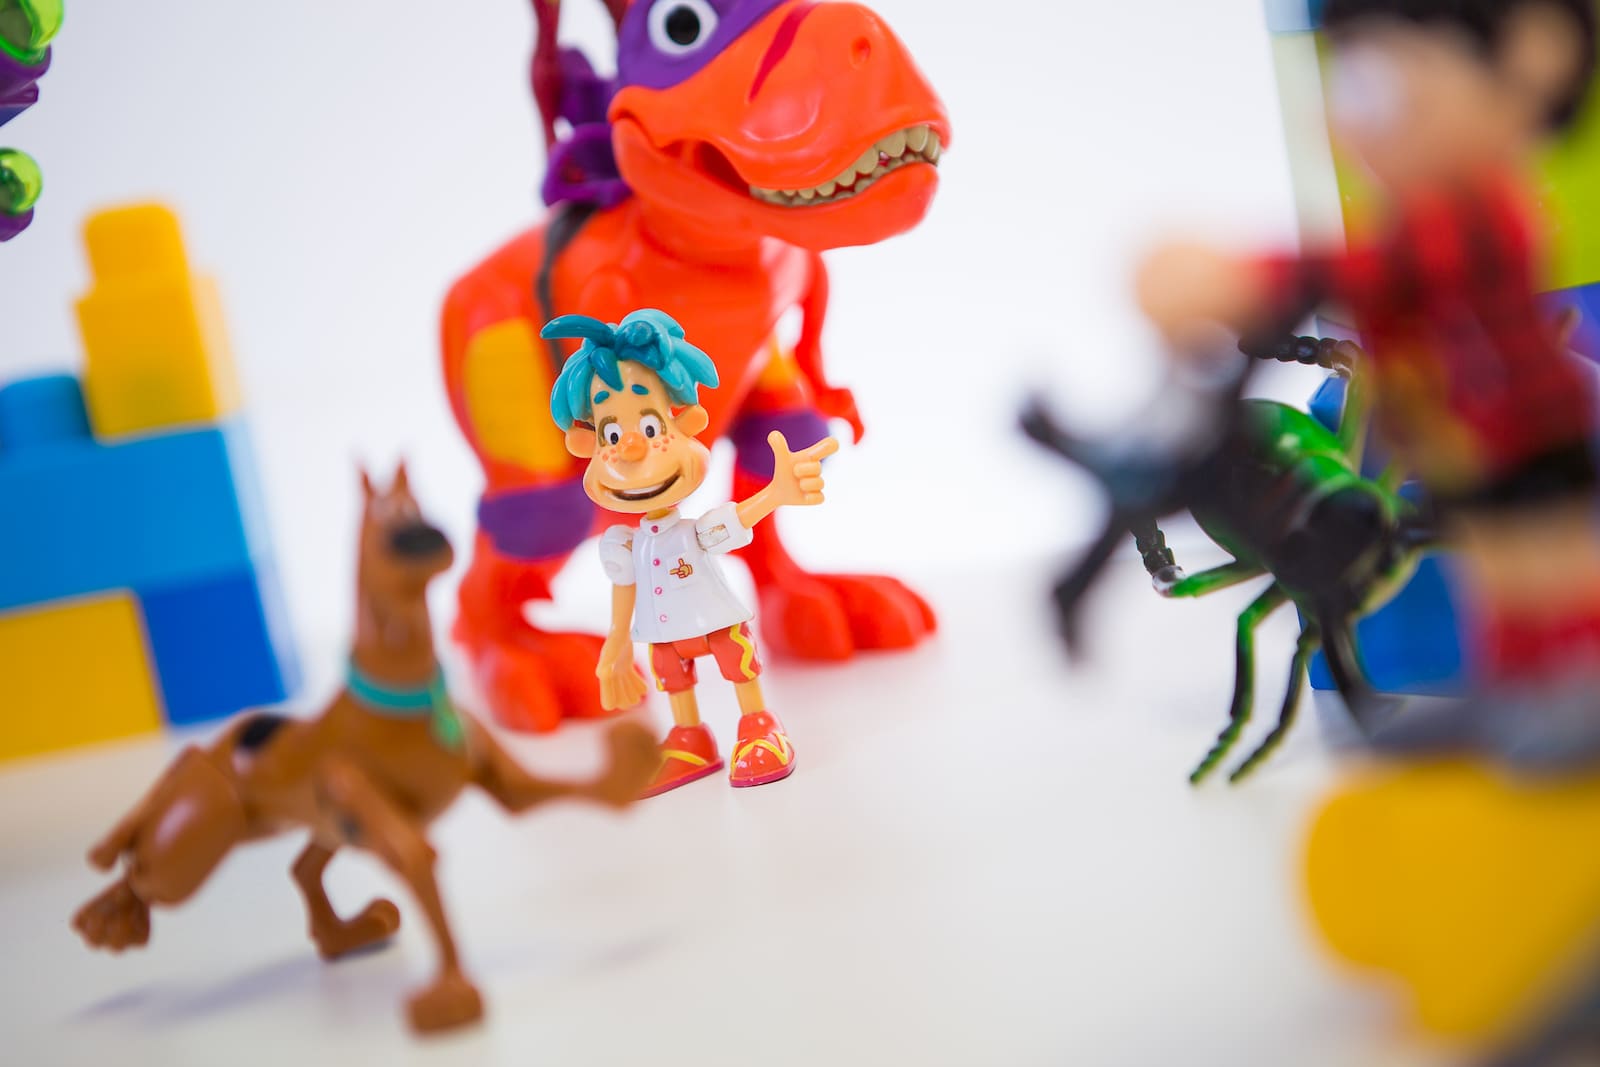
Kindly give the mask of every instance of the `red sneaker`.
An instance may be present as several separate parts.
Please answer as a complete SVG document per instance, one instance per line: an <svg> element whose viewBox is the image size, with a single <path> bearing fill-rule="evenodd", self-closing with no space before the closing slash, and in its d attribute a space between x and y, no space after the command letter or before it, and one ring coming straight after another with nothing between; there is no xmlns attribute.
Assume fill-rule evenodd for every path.
<svg viewBox="0 0 1600 1067"><path fill-rule="evenodd" d="M735 787L753 787L778 781L789 776L794 771L795 753L777 717L767 710L741 717L730 773L730 784Z"/></svg>
<svg viewBox="0 0 1600 1067"><path fill-rule="evenodd" d="M722 769L724 763L717 749L715 740L708 727L703 724L693 727L673 727L661 745L661 764L653 780L640 795L642 799L653 797L712 774Z"/></svg>

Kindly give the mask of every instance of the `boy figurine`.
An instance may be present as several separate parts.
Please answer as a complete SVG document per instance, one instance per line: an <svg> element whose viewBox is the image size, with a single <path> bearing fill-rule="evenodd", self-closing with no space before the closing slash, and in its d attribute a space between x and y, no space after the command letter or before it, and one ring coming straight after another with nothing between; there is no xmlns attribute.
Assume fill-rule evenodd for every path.
<svg viewBox="0 0 1600 1067"><path fill-rule="evenodd" d="M582 482L589 497L608 511L644 516L639 525L616 525L606 531L599 546L604 569L613 583L612 618L597 670L605 709L632 708L644 699L647 686L633 662L633 641L647 642L658 688L668 693L675 724L661 746L662 765L643 795L654 796L717 772L724 765L710 730L701 722L695 694L697 658L712 656L724 677L734 684L742 715L729 774L733 787L751 787L779 781L792 773L796 754L778 719L766 706L758 680L763 668L747 625L753 614L731 591L717 557L752 543L752 528L782 506L812 506L824 502L821 460L838 450L832 437L792 454L781 431L768 435L775 459L773 481L747 500L718 507L696 520L682 517L675 507L703 484L711 451L695 437L708 427L708 414L698 403L698 386L716 387L719 378L710 357L686 341L684 329L663 311L635 310L615 326L580 314L557 317L541 330L545 338L583 340L566 363L552 391L552 413L573 456L590 460Z"/></svg>
<svg viewBox="0 0 1600 1067"><path fill-rule="evenodd" d="M1592 449L1597 428L1593 371L1566 352L1560 328L1536 304L1539 241L1529 167L1545 135L1572 124L1595 76L1596 16L1593 0L1329 0L1322 20L1332 46L1328 109L1335 137L1364 163L1375 183L1382 221L1344 249L1310 249L1301 255L1241 256L1196 246L1173 245L1148 259L1139 278L1139 301L1178 351L1197 351L1208 324L1222 324L1247 335L1276 331L1332 298L1348 306L1372 360L1376 424L1398 459L1425 484L1459 550L1481 613L1481 681L1504 692L1600 670L1600 544L1593 515L1600 484Z"/></svg>

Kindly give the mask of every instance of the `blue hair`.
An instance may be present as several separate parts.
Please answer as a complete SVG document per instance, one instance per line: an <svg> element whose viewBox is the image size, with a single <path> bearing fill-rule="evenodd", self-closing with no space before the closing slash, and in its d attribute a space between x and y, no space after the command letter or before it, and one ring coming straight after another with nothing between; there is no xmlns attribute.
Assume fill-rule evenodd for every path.
<svg viewBox="0 0 1600 1067"><path fill-rule="evenodd" d="M564 432L577 422L593 421L593 380L597 377L614 391L624 389L619 366L622 362L636 362L657 373L675 404L697 405L699 385L716 388L719 379L711 357L685 340L685 331L675 320L660 310L642 309L628 314L620 324L609 324L585 315L563 315L552 320L540 331L544 339L582 339L582 346L567 360L552 390L551 415Z"/></svg>

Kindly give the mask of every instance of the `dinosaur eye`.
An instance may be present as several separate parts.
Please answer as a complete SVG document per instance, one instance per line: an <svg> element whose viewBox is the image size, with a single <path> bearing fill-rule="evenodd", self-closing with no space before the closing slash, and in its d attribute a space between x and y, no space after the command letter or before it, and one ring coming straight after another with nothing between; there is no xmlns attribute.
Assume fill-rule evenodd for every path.
<svg viewBox="0 0 1600 1067"><path fill-rule="evenodd" d="M649 15L648 27L651 44L665 54L673 56L688 54L704 46L715 32L718 22L717 12L707 0L657 0Z"/></svg>
<svg viewBox="0 0 1600 1067"><path fill-rule="evenodd" d="M654 414L647 414L642 417L639 424L640 432L648 439L655 439L663 433L663 427L662 420Z"/></svg>

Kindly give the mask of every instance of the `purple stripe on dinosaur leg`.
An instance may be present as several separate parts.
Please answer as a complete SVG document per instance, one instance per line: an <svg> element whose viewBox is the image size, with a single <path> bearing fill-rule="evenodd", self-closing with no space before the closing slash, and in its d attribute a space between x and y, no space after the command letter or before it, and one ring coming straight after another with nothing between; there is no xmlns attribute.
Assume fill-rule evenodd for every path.
<svg viewBox="0 0 1600 1067"><path fill-rule="evenodd" d="M511 492L483 498L478 507L479 524L496 549L505 555L524 560L543 560L561 556L577 547L589 536L594 526L596 507L584 491L581 478L548 486Z"/></svg>
<svg viewBox="0 0 1600 1067"><path fill-rule="evenodd" d="M740 419L733 427L728 436L736 446L736 464L743 473L770 480L774 472L773 454L766 438L773 429L784 433L791 450L798 451L822 440L828 433L827 422L812 409L791 408L750 414Z"/></svg>

